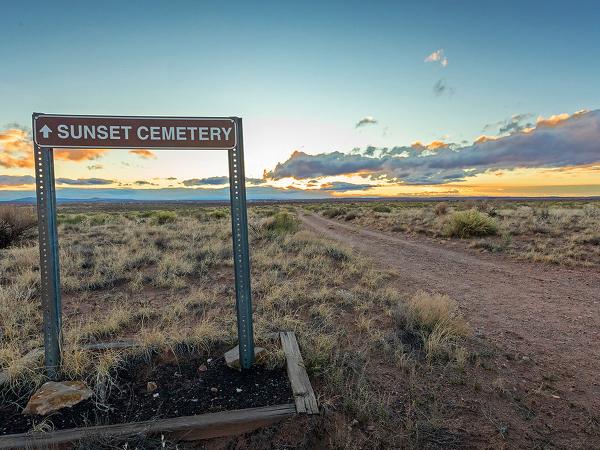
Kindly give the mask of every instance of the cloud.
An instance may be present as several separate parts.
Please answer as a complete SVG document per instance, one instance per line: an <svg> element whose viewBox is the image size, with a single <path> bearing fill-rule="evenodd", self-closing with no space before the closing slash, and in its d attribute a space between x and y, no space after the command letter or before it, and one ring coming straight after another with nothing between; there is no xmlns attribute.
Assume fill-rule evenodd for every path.
<svg viewBox="0 0 600 450"><path fill-rule="evenodd" d="M60 160L76 162L94 160L98 159L108 152L108 149L54 149L54 156L55 160Z"/></svg>
<svg viewBox="0 0 600 450"><path fill-rule="evenodd" d="M448 64L448 59L445 55L443 49L438 49L429 55L425 58L424 62L438 62L440 63L442 67L446 67Z"/></svg>
<svg viewBox="0 0 600 450"><path fill-rule="evenodd" d="M435 140L428 144L424 144L419 141L416 141L411 144L412 149L423 150L436 150L442 148L446 148L450 145L440 140Z"/></svg>
<svg viewBox="0 0 600 450"><path fill-rule="evenodd" d="M75 185L79 186L90 185L106 185L113 184L114 180L103 179L99 178L81 178L77 179L63 178L57 178L56 181L57 184Z"/></svg>
<svg viewBox="0 0 600 450"><path fill-rule="evenodd" d="M148 185L153 186L157 186L159 185L145 180L138 180L133 183L133 184L139 186L143 186Z"/></svg>
<svg viewBox="0 0 600 450"><path fill-rule="evenodd" d="M16 128L11 128L0 131L0 166L7 168L33 168L33 163L32 145L29 135L25 130Z"/></svg>
<svg viewBox="0 0 600 450"><path fill-rule="evenodd" d="M381 177L409 184L440 184L462 180L483 172L521 168L553 168L600 163L600 110L590 112L579 112L569 116L554 116L548 119L540 118L536 127L496 139L482 139L470 146L458 147L451 145L437 148L435 152L424 153L419 147L396 147L378 149L376 158L362 154L349 154L338 152L310 155L303 152L294 152L287 161L277 164L273 170L264 174L267 179L279 179L289 177L305 179L331 176L357 174L374 178Z"/></svg>
<svg viewBox="0 0 600 450"><path fill-rule="evenodd" d="M225 185L229 183L229 178L226 176L217 176L213 177L203 178L199 179L197 178L185 180L182 183L186 186L196 186L205 185L214 186Z"/></svg>
<svg viewBox="0 0 600 450"><path fill-rule="evenodd" d="M186 186L220 186L229 184L229 176L216 176L214 177L203 178L199 179L197 178L185 180L182 183ZM261 184L265 184L266 180L259 178L246 178L246 182L256 185Z"/></svg>
<svg viewBox="0 0 600 450"><path fill-rule="evenodd" d="M26 131L22 129L14 128L10 128L5 130L0 131L0 147L2 148L7 152L22 152L31 150L31 141Z"/></svg>
<svg viewBox="0 0 600 450"><path fill-rule="evenodd" d="M454 90L452 87L448 86L447 82L443 79L439 79L434 85L433 88L433 92L436 97L439 97L445 94L451 95L454 94Z"/></svg>
<svg viewBox="0 0 600 450"><path fill-rule="evenodd" d="M7 168L32 168L34 164L33 159L33 146L30 135L26 130L18 128L10 128L5 130L0 130L0 166ZM58 148L54 150L54 158L58 160L78 162L98 159L108 151L107 149L60 149Z"/></svg>
<svg viewBox="0 0 600 450"><path fill-rule="evenodd" d="M250 183L254 185L261 185L266 183L266 180L265 180L261 178L246 178L246 183Z"/></svg>
<svg viewBox="0 0 600 450"><path fill-rule="evenodd" d="M367 184L357 184L345 182L333 181L335 182L326 183L320 186L319 190L328 191L343 192L360 190L364 190L372 188L377 186Z"/></svg>
<svg viewBox="0 0 600 450"><path fill-rule="evenodd" d="M545 118L541 116L538 117L536 121L536 127L552 127L556 126L565 121L569 119L581 116L590 112L586 110L581 110L569 115L568 113L564 113L550 116L549 118Z"/></svg>
<svg viewBox="0 0 600 450"><path fill-rule="evenodd" d="M534 124L530 122L524 122L533 117L533 114L529 113L522 113L520 114L516 114L507 119L497 122L490 124L488 124L483 127L483 131L497 130L498 134L510 134L522 131L524 129L529 128L534 126Z"/></svg>
<svg viewBox="0 0 600 450"><path fill-rule="evenodd" d="M130 150L129 153L132 154L139 156L144 159L155 159L156 157L155 153L149 150L145 149L136 149L134 150Z"/></svg>
<svg viewBox="0 0 600 450"><path fill-rule="evenodd" d="M0 186L12 186L29 185L35 183L35 177L28 175L21 176L5 175L0 175Z"/></svg>
<svg viewBox="0 0 600 450"><path fill-rule="evenodd" d="M104 169L104 166L100 164L95 164L91 165L88 165L87 168L89 170L100 170Z"/></svg>
<svg viewBox="0 0 600 450"><path fill-rule="evenodd" d="M370 116L368 116L361 119L355 124L355 128L358 128L363 126L377 124L378 122L377 120Z"/></svg>

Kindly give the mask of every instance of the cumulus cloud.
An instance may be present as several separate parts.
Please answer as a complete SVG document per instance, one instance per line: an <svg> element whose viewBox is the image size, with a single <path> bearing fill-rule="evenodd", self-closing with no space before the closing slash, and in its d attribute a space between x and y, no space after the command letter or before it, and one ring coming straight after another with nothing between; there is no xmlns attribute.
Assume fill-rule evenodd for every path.
<svg viewBox="0 0 600 450"><path fill-rule="evenodd" d="M415 141L415 142L411 144L411 147L418 150L436 150L442 148L446 148L450 146L451 145L440 140L435 140L428 144L424 144L419 141Z"/></svg>
<svg viewBox="0 0 600 450"><path fill-rule="evenodd" d="M378 123L378 121L374 118L370 116L366 116L358 121L355 125L355 129L356 128L362 127L368 125L373 125Z"/></svg>
<svg viewBox="0 0 600 450"><path fill-rule="evenodd" d="M553 116L547 119L539 118L534 128L494 139L481 139L472 145L461 147L450 145L438 148L433 152L424 152L418 147L398 147L378 149L374 156L336 152L311 155L296 150L287 161L280 163L271 171L264 174L267 179L279 179L289 177L304 179L341 175L358 174L375 178L382 177L408 184L440 184L461 180L489 170L509 170L519 168L553 168L586 165L600 163L600 110L590 112L579 112L569 116Z"/></svg>
<svg viewBox="0 0 600 450"><path fill-rule="evenodd" d="M21 176L5 175L0 175L0 186L12 186L29 185L35 183L35 177L28 175Z"/></svg>
<svg viewBox="0 0 600 450"><path fill-rule="evenodd" d="M133 184L139 186L149 185L152 186L157 186L157 184L144 180L138 180L133 183Z"/></svg>
<svg viewBox="0 0 600 450"><path fill-rule="evenodd" d="M442 67L446 67L448 64L448 59L445 55L443 49L439 49L433 52L425 58L424 62L438 62L440 63Z"/></svg>
<svg viewBox="0 0 600 450"><path fill-rule="evenodd" d="M106 185L113 184L114 180L103 179L99 178L81 178L77 179L63 178L57 178L56 181L57 184L74 185L80 186L89 185Z"/></svg>
<svg viewBox="0 0 600 450"><path fill-rule="evenodd" d="M129 153L132 154L136 155L144 159L155 159L156 157L155 153L149 150L145 149L133 149L135 150L130 150Z"/></svg>

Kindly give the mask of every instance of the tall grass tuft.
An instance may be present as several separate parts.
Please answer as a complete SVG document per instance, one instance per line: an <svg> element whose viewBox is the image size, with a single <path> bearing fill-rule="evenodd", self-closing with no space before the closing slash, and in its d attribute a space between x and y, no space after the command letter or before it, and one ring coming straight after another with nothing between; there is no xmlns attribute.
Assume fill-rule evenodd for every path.
<svg viewBox="0 0 600 450"><path fill-rule="evenodd" d="M291 214L286 212L279 212L267 220L264 224L265 229L278 234L282 234L293 233L298 230L298 222L296 218Z"/></svg>
<svg viewBox="0 0 600 450"><path fill-rule="evenodd" d="M0 206L0 248L6 248L17 241L24 236L25 233L36 226L37 220L31 208L11 206Z"/></svg>
<svg viewBox="0 0 600 450"><path fill-rule="evenodd" d="M495 235L498 230L498 226L495 220L487 214L474 209L470 209L465 211L460 211L453 213L444 228L444 234L450 237L468 238L475 236L482 236Z"/></svg>
<svg viewBox="0 0 600 450"><path fill-rule="evenodd" d="M452 359L459 348L457 344L460 338L467 336L469 332L467 324L458 312L457 304L446 295L434 294L418 291L409 301L400 303L394 313L395 322L400 329L419 337L428 359L435 359L439 357Z"/></svg>

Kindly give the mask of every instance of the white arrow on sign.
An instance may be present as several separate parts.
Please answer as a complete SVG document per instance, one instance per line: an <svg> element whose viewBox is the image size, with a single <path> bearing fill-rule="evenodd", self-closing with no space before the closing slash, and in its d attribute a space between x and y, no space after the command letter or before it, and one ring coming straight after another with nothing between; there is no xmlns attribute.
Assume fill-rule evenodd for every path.
<svg viewBox="0 0 600 450"><path fill-rule="evenodd" d="M47 139L48 138L50 133L52 133L52 131L47 125L43 125L45 126L41 128L40 131L45 139Z"/></svg>

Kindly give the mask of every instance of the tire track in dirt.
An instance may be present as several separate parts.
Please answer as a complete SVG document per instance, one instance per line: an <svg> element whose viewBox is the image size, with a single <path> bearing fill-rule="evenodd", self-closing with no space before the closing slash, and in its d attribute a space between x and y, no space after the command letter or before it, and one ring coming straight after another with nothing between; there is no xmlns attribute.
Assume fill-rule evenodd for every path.
<svg viewBox="0 0 600 450"><path fill-rule="evenodd" d="M515 383L526 385L526 391L539 392L541 385L551 380L552 395L548 394L546 399L551 403L550 414L556 413L555 419L549 419L557 429L573 433L573 426L581 430L589 425L590 417L598 417L600 408L600 272L596 269L566 268L515 260L500 256L479 254L455 249L425 238L391 234L365 229L312 214L301 215L304 225L320 234L348 245L360 253L372 258L380 268L392 270L398 274L398 284L405 293L420 289L447 294L458 302L461 310L475 331L497 346L503 353L512 355L526 364L511 364L502 375Z"/></svg>

